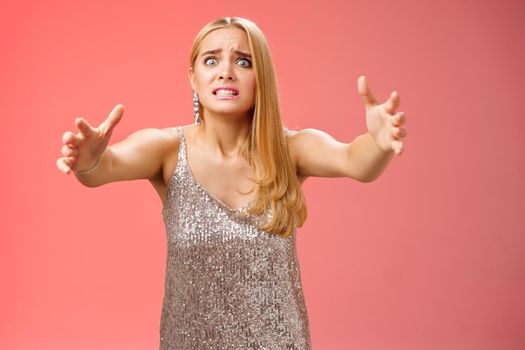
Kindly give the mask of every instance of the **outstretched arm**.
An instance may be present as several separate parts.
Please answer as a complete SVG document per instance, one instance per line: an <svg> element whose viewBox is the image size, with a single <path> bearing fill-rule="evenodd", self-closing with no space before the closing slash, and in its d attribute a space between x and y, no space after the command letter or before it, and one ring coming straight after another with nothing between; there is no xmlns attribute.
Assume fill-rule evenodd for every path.
<svg viewBox="0 0 525 350"><path fill-rule="evenodd" d="M152 129L146 129L135 132L122 141L107 147L113 130L122 118L123 106L118 104L111 112L106 120L97 127L92 127L84 118L76 118L75 123L78 133L66 132L63 136L62 157L57 160L57 167L66 174L73 171L78 180L83 184L90 187L99 186L106 183L118 181L138 179L152 179L158 176L162 169L166 153L170 151L170 146L173 139L162 130Z"/></svg>
<svg viewBox="0 0 525 350"><path fill-rule="evenodd" d="M406 135L406 129L402 127L406 120L404 112L398 112L400 98L397 92L393 92L388 100L382 104L377 101L368 85L365 77L361 76L358 80L358 90L365 103L368 133L358 136L349 144L339 142L326 133L315 129L307 129L294 133L289 139L291 153L296 162L299 176L304 177L314 176L327 177L349 177L362 182L370 182L379 177L395 154L401 155L404 147L402 140Z"/></svg>

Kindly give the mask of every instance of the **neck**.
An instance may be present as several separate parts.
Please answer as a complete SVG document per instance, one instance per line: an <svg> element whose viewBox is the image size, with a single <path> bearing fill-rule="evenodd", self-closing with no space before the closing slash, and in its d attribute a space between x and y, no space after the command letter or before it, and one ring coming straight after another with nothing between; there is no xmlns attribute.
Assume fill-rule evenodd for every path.
<svg viewBox="0 0 525 350"><path fill-rule="evenodd" d="M240 156L241 148L250 130L251 116L245 116L237 118L233 118L226 116L216 116L208 112L203 120L202 120L197 132L199 139L203 142L205 147L210 148L222 158L231 158Z"/></svg>

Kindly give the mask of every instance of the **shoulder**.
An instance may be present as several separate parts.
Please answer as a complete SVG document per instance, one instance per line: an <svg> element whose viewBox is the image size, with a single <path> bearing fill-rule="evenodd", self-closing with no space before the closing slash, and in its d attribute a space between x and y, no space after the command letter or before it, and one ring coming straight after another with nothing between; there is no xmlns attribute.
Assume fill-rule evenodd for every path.
<svg viewBox="0 0 525 350"><path fill-rule="evenodd" d="M178 134L175 128L162 128L164 129L156 128L144 128L146 129L141 129L134 132L130 135L130 137L138 140L168 142L178 138Z"/></svg>
<svg viewBox="0 0 525 350"><path fill-rule="evenodd" d="M299 130L289 130L285 128L285 133L287 142L291 152L297 152L305 147L309 147L313 143L324 140L331 139L333 138L330 135L320 130L312 128L307 128Z"/></svg>
<svg viewBox="0 0 525 350"><path fill-rule="evenodd" d="M301 174L300 168L303 161L302 158L304 158L303 154L308 151L309 145L311 145L313 140L317 138L322 137L323 132L318 130L309 128L297 130L291 130L284 128L285 137L291 161L299 180L301 184L309 177Z"/></svg>
<svg viewBox="0 0 525 350"><path fill-rule="evenodd" d="M141 148L145 148L157 151L168 150L172 150L174 147L178 148L180 141L180 135L176 128L144 128L146 129L141 129L134 132L128 136L127 141L131 142L136 147Z"/></svg>
<svg viewBox="0 0 525 350"><path fill-rule="evenodd" d="M157 166L163 166L167 163L171 163L175 154L175 160L180 143L180 136L175 128L144 128L136 131L129 135L126 139L115 144L111 145L111 151L121 159L131 159L144 164L151 163Z"/></svg>
<svg viewBox="0 0 525 350"><path fill-rule="evenodd" d="M323 135L328 135L327 133L317 129L312 128L308 128L297 130L290 130L286 128L284 128L285 134L288 138L292 138L293 140L308 139L306 138L325 136Z"/></svg>
<svg viewBox="0 0 525 350"><path fill-rule="evenodd" d="M338 141L326 132L316 129L310 128L289 133L287 137L289 150L291 158L297 169L297 174L304 177L313 176L322 176L327 177L342 176L343 172L340 168L341 164L346 164L347 153L347 145Z"/></svg>
<svg viewBox="0 0 525 350"><path fill-rule="evenodd" d="M139 130L133 133L132 137L136 138L143 147L149 149L148 154L153 158L160 159L161 163L161 171L158 177L152 179L152 183L156 187L158 191L162 192L175 170L178 161L179 147L180 147L182 138L180 130L184 128L186 132L186 126L178 126L180 127L160 128L150 128Z"/></svg>

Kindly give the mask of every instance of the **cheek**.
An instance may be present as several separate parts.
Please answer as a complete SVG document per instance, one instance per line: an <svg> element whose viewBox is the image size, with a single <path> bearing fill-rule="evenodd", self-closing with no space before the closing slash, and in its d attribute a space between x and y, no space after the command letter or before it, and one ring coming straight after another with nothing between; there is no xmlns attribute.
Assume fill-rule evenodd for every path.
<svg viewBox="0 0 525 350"><path fill-rule="evenodd" d="M251 91L254 98L255 100L256 88L255 76L254 76L249 80L248 87L249 91Z"/></svg>
<svg viewBox="0 0 525 350"><path fill-rule="evenodd" d="M206 74L205 72L198 70L200 71L195 72L194 81L197 89L199 89L203 88L208 84L209 74Z"/></svg>

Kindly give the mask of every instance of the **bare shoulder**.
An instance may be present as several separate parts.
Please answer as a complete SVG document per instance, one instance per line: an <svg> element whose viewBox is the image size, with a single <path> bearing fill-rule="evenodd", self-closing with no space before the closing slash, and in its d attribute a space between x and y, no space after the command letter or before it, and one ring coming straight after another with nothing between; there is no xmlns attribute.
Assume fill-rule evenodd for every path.
<svg viewBox="0 0 525 350"><path fill-rule="evenodd" d="M146 128L134 132L128 139L134 143L136 152L144 155L143 161L147 162L147 159L157 159L158 163L158 171L155 176L151 177L150 181L162 199L166 198L165 197L166 186L170 179L177 165L179 148L181 139L180 135L175 128Z"/></svg>
<svg viewBox="0 0 525 350"><path fill-rule="evenodd" d="M178 134L174 128L165 128L161 129L157 128L146 128L133 132L128 138L136 141L156 145L154 144L161 145L168 143L178 142Z"/></svg>
<svg viewBox="0 0 525 350"><path fill-rule="evenodd" d="M174 148L178 148L179 140L179 136L174 128L146 128L135 131L124 140L112 146L112 148L133 151L150 157L153 156L158 159Z"/></svg>
<svg viewBox="0 0 525 350"><path fill-rule="evenodd" d="M320 130L312 128L307 128L299 130L285 130L288 145L291 153L295 156L300 152L302 148L309 147L313 143L317 142L321 140L325 140L334 139L328 134Z"/></svg>
<svg viewBox="0 0 525 350"><path fill-rule="evenodd" d="M168 128L157 130L162 134L158 137L163 139L164 147L164 159L162 167L162 180L163 185L167 185L177 166L179 149L181 141L181 137L176 127L172 128Z"/></svg>
<svg viewBox="0 0 525 350"><path fill-rule="evenodd" d="M308 151L308 148L312 146L316 139L322 138L328 136L326 133L316 129L308 128L297 130L289 130L285 128L285 134L291 161L301 184L309 177L301 171L301 166L303 154Z"/></svg>
<svg viewBox="0 0 525 350"><path fill-rule="evenodd" d="M311 128L304 128L306 129L295 130L291 130L285 129L286 134L290 139L290 137L296 140L305 139L307 139L313 137L323 137L327 135L329 135L325 132L317 129Z"/></svg>
<svg viewBox="0 0 525 350"><path fill-rule="evenodd" d="M289 132L287 136L290 155L297 168L297 173L299 177L308 177L312 176L325 177L332 177L345 176L345 172L347 160L347 145L334 139L331 135L318 129L309 128L293 132Z"/></svg>

